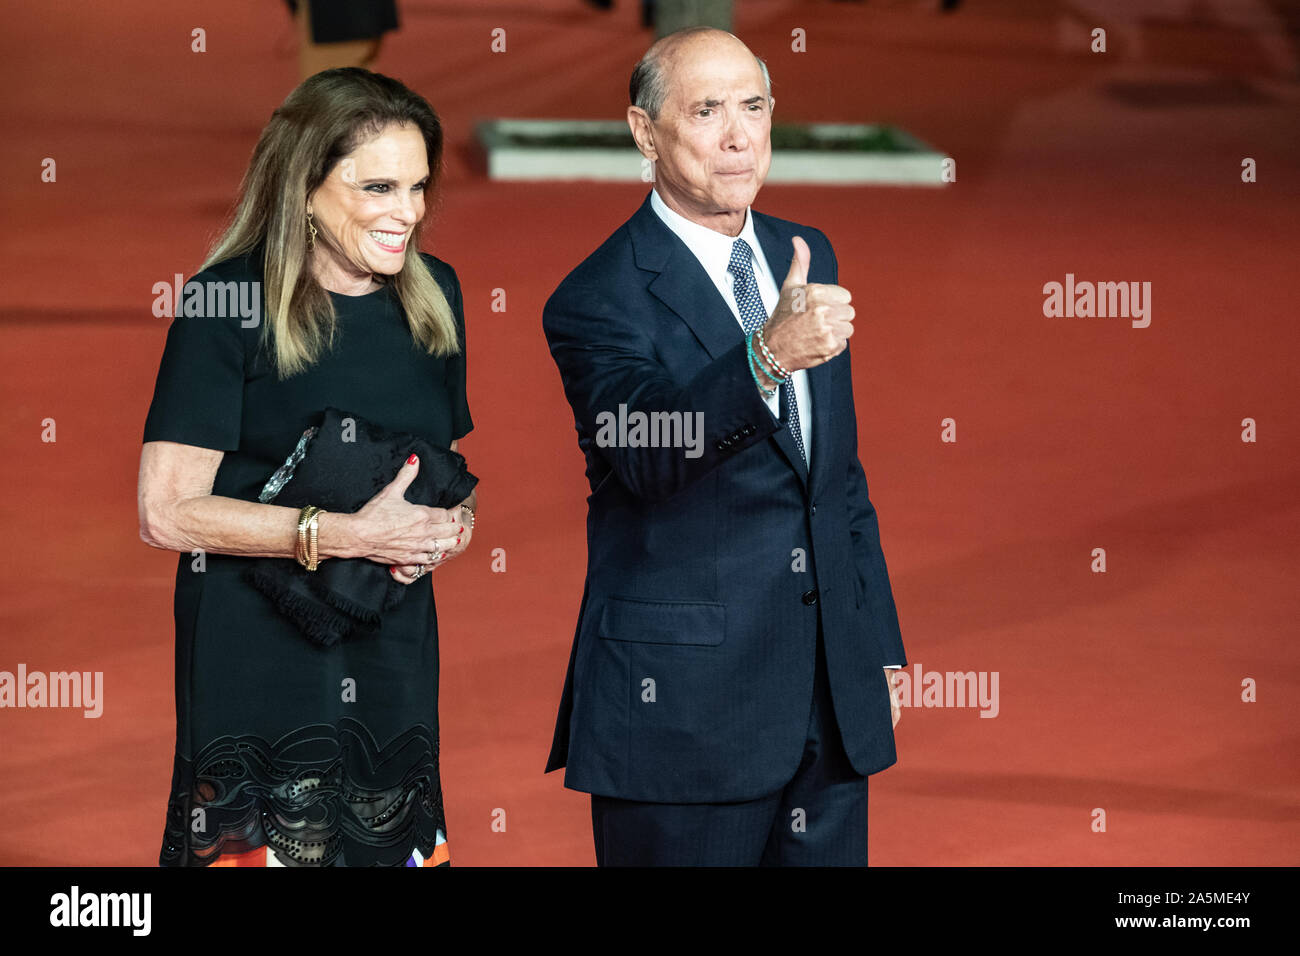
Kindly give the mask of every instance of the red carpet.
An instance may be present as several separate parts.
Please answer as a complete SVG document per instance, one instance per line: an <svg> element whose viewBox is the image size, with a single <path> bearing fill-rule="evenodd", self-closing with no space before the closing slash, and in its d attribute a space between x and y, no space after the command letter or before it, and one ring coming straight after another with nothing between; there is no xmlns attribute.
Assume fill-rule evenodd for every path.
<svg viewBox="0 0 1300 956"><path fill-rule="evenodd" d="M958 159L958 182L944 190L767 187L757 207L825 230L859 312L853 346L861 445L911 663L932 672L998 672L1000 700L993 720L970 708L906 709L897 732L900 763L871 780L872 862L884 865L1300 864L1300 735L1297 731L1300 490L1295 274L1300 182L1295 4L1209 3L1175 23L1166 4L985 2L942 17L927 4L757 1L742 4L735 31L770 64L779 120L894 121ZM104 712L0 709L0 864L156 864L173 753L171 555L139 543L134 502L139 440L168 321L151 316L152 284L194 271L231 201L259 128L296 81L291 25L280 7L245 1L230 4L48 3L11 11L4 36L3 256L0 505L7 546L0 611L0 669L103 671ZM478 533L470 553L436 573L443 651L442 752L453 865L593 864L588 801L543 769L583 582L585 485L568 409L540 328L540 308L559 280L637 207L641 185L489 184L471 150L473 122L492 116L620 117L630 68L648 43L630 2L606 17L573 0L528 4L403 2L404 25L375 64L426 94L443 116L452 142L429 248L457 267L466 295L473 432L461 445L482 482ZM1072 273L1080 280L1151 282L1151 327L1116 318L1044 318L1042 286ZM1109 52L1087 52L1092 27L1108 28ZM507 29L507 53L489 52L492 28ZM1257 160L1258 183L1241 182L1242 157ZM808 53L789 51L793 28L807 30ZM189 52L193 28L206 29L207 53ZM940 442L942 419L955 419L957 443ZM1092 549L1106 549L1107 573L1091 572ZM1258 442L1240 441L1243 418L1256 420ZM44 158L57 161L57 182L40 181ZM507 312L489 310L496 288L507 290ZM495 548L506 552L506 573L490 570ZM1092 832L1093 809L1106 811L1106 832ZM1241 701L1243 680L1257 684L1257 702ZM58 441L40 440L48 417Z"/></svg>

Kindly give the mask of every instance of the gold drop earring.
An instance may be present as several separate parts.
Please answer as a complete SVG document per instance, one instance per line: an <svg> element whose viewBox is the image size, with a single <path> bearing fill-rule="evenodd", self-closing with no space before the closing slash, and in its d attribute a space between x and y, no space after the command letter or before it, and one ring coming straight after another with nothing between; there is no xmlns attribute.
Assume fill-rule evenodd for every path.
<svg viewBox="0 0 1300 956"><path fill-rule="evenodd" d="M308 240L308 251L314 250L314 244L317 231L313 222L313 214L310 207L307 208L307 223L309 231Z"/></svg>

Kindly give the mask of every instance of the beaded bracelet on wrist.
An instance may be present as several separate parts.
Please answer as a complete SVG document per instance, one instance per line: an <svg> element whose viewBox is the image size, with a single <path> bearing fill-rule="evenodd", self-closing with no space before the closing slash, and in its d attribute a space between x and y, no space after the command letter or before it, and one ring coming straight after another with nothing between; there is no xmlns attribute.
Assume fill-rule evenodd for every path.
<svg viewBox="0 0 1300 956"><path fill-rule="evenodd" d="M763 373L766 378L773 383L774 389L788 381L790 377L779 378L775 375L772 372L764 362L759 359L757 352L753 350L751 341L750 350L754 363Z"/></svg>
<svg viewBox="0 0 1300 956"><path fill-rule="evenodd" d="M767 398L770 398L776 394L777 388L766 388L758 378L758 368L761 366L753 349L752 342L752 335L746 335L747 359L752 378L762 394ZM764 370L765 375L769 374Z"/></svg>
<svg viewBox="0 0 1300 956"><path fill-rule="evenodd" d="M763 373L766 378L773 383L773 388L777 388L785 383L789 379L778 378L760 358L757 351L754 351L754 358L755 362Z"/></svg>
<svg viewBox="0 0 1300 956"><path fill-rule="evenodd" d="M776 360L775 356L766 345L764 337L764 328L761 326L757 332L757 336L761 352L774 371L781 377L780 380L783 383L790 380L792 373Z"/></svg>

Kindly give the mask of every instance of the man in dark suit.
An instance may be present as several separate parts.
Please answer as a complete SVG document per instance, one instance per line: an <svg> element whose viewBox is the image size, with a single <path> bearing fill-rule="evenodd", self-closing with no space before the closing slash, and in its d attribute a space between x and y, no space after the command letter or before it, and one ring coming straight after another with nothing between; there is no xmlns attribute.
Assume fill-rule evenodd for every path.
<svg viewBox="0 0 1300 956"><path fill-rule="evenodd" d="M866 865L868 776L896 762L889 667L907 664L875 517L859 455L847 341L855 314L829 242L820 231L750 211L770 165L771 94L766 68L734 35L699 27L667 36L652 46L633 74L628 119L639 149L653 165L655 187L637 212L563 281L544 309L544 329L573 411L590 487L586 583L547 772L567 765L565 786L590 793L599 865Z"/></svg>

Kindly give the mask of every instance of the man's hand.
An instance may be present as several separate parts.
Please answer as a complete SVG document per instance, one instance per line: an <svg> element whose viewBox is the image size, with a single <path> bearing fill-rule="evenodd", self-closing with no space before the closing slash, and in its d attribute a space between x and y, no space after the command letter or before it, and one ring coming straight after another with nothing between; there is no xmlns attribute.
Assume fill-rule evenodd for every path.
<svg viewBox="0 0 1300 956"><path fill-rule="evenodd" d="M894 684L894 675L897 669L891 668L884 668L887 684L889 686L891 713L892 717L892 725L895 729L901 717L901 704L896 690Z"/></svg>
<svg viewBox="0 0 1300 956"><path fill-rule="evenodd" d="M779 301L763 332L765 343L782 365L790 372L817 366L836 356L846 347L848 338L852 335L855 312L850 303L851 295L846 288L836 285L806 283L811 253L806 241L797 236L792 239L794 254L790 269L781 288Z"/></svg>

